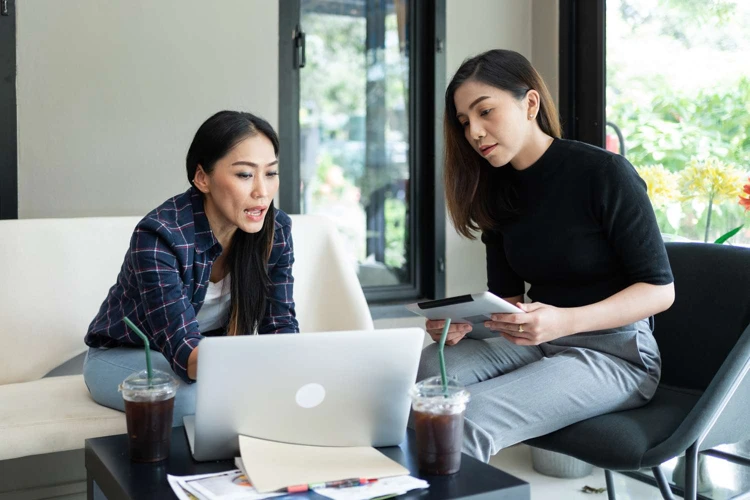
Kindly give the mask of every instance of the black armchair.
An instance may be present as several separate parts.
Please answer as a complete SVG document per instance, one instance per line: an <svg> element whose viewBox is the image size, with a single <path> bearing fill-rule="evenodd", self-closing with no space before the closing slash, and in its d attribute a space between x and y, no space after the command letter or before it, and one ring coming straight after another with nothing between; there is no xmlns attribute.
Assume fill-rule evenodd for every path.
<svg viewBox="0 0 750 500"><path fill-rule="evenodd" d="M659 465L684 453L686 457L685 499L695 500L697 496L697 461L699 452L723 444L735 443L750 439L750 377L746 377L750 364L750 249L712 244L688 243L667 243L666 247L675 279L676 300L671 308L655 317L655 334L662 356L662 377L654 398L646 405L637 409L607 414L580 422L544 436L527 441L529 445L566 454L605 469L609 500L615 499L612 471L630 471L651 467L664 499L672 499L672 491Z"/></svg>

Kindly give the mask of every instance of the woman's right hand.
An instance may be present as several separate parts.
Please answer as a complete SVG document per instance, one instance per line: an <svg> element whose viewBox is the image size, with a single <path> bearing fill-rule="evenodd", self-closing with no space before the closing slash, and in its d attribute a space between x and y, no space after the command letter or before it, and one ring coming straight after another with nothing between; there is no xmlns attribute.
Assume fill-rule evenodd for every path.
<svg viewBox="0 0 750 500"><path fill-rule="evenodd" d="M452 323L449 328L446 339L446 345L454 346L467 334L472 330L471 324L466 324ZM434 341L439 343L442 335L442 331L445 324L445 320L428 320L425 327L427 332Z"/></svg>

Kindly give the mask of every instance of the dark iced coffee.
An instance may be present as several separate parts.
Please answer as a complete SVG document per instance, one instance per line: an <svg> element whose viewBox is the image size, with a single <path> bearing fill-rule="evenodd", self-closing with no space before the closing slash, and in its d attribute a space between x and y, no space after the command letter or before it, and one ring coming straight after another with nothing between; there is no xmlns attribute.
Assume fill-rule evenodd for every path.
<svg viewBox="0 0 750 500"><path fill-rule="evenodd" d="M174 402L174 397L164 401L142 402L125 401L127 428L129 439L130 458L134 461L141 462L153 462L168 459L169 454Z"/></svg>
<svg viewBox="0 0 750 500"><path fill-rule="evenodd" d="M419 468L422 473L436 475L446 475L458 472L460 468L463 437L464 411L470 395L455 379L449 379L445 390L440 377L434 377L418 383L412 390L412 404Z"/></svg>
<svg viewBox="0 0 750 500"><path fill-rule="evenodd" d="M166 373L154 369L152 379L149 383L145 370L125 378L120 388L122 392L125 406L127 429L129 440L129 453L132 460L138 462L154 462L163 460L169 457L170 441L172 429L174 398L178 384L175 379Z"/></svg>
<svg viewBox="0 0 750 500"><path fill-rule="evenodd" d="M414 419L420 470L427 474L444 475L452 474L460 470L461 458L461 452L463 437L463 413L442 415L418 412L414 412Z"/></svg>

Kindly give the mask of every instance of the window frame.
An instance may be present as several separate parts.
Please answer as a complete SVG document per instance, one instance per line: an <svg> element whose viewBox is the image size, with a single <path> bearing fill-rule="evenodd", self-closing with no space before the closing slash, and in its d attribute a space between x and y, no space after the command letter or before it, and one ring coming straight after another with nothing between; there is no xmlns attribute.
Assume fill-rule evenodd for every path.
<svg viewBox="0 0 750 500"><path fill-rule="evenodd" d="M16 11L15 0L7 0L7 15L0 15L0 46L8 50L3 50L3 55L0 59L0 112L0 219L18 219L18 185L17 124L16 65Z"/></svg>
<svg viewBox="0 0 750 500"><path fill-rule="evenodd" d="M606 124L606 0L559 0L559 109L563 130L563 137L588 143L603 148L605 144Z"/></svg>
<svg viewBox="0 0 750 500"><path fill-rule="evenodd" d="M410 283L391 286L362 287L369 304L397 303L425 298L443 298L445 294L445 207L442 156L442 121L446 80L445 43L445 0L407 0L411 23L409 65L409 155L410 245L409 249ZM300 95L300 62L305 59L303 39L304 26L300 26L300 0L286 0L279 12L279 132L281 144L279 157L282 173L279 194L280 208L288 213L300 214L300 136L299 117ZM371 2L377 2L382 0L365 0Z"/></svg>

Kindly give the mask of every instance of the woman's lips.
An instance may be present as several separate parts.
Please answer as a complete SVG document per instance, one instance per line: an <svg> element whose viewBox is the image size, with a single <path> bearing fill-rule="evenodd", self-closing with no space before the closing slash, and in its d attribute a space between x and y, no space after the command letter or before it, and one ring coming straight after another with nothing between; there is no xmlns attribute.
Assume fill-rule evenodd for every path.
<svg viewBox="0 0 750 500"><path fill-rule="evenodd" d="M497 146L497 144L493 144L495 145L486 146L482 146L480 149L481 155L486 156L494 150Z"/></svg>
<svg viewBox="0 0 750 500"><path fill-rule="evenodd" d="M254 208L252 209L245 209L244 212L245 216L252 221L257 222L262 221L266 208Z"/></svg>

